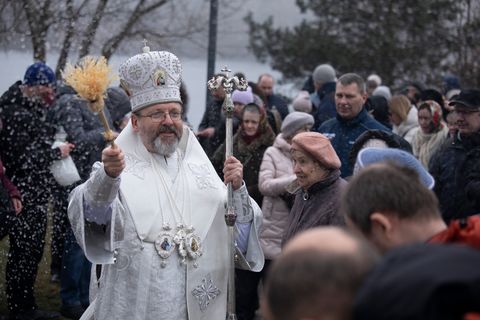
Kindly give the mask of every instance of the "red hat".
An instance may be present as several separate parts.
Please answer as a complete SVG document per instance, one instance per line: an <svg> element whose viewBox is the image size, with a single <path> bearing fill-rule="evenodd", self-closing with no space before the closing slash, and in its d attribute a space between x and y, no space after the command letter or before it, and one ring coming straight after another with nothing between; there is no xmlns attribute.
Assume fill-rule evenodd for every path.
<svg viewBox="0 0 480 320"><path fill-rule="evenodd" d="M330 140L323 135L319 133L315 132L303 132L296 135L292 140L291 149L306 152L313 158L326 168L331 169L339 169L341 166L341 162L331 144Z"/></svg>

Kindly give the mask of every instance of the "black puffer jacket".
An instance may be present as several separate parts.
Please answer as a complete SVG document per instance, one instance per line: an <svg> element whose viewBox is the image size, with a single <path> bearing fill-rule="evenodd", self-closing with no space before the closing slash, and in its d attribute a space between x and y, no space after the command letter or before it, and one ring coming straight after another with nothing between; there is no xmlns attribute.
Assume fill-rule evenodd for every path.
<svg viewBox="0 0 480 320"><path fill-rule="evenodd" d="M465 212L470 212L474 214L480 214L480 141L477 141L476 147L471 150L467 152L463 165L460 169L460 175L463 177L467 201L464 208ZM480 140L480 134L476 137Z"/></svg>
<svg viewBox="0 0 480 320"><path fill-rule="evenodd" d="M445 144L433 155L429 165L430 172L435 179L435 185L434 190L439 200L440 206L444 220L448 222L453 219L461 218L473 215L479 213L480 181L480 133L465 137L457 137L447 140Z"/></svg>
<svg viewBox="0 0 480 320"><path fill-rule="evenodd" d="M12 181L22 192L45 198L49 196L49 192L39 192L48 190L48 187L52 185L53 177L48 169L52 161L61 158L61 154L58 148L52 149L51 146L54 141L54 137L56 131L55 127L44 121L45 117L46 108L39 104L34 103L24 98L20 89L21 81L14 83L0 98L0 114L3 121L3 129L0 134L0 149L1 157L6 168L8 168L7 175Z"/></svg>

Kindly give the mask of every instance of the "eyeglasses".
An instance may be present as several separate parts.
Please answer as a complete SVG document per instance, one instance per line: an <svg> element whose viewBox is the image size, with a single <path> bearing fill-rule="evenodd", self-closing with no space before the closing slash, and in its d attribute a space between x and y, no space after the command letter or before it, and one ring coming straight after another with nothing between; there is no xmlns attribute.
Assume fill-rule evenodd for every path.
<svg viewBox="0 0 480 320"><path fill-rule="evenodd" d="M151 114L147 115L136 114L136 116L141 117L147 117L151 118L152 122L161 122L165 120L168 114L172 121L177 121L181 119L182 114L183 113L178 111L166 112L162 111L158 111Z"/></svg>

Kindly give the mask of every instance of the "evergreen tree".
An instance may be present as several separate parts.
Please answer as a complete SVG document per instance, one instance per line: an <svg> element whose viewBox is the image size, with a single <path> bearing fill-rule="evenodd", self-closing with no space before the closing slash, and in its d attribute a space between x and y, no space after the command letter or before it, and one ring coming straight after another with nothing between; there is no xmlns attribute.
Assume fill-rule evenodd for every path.
<svg viewBox="0 0 480 320"><path fill-rule="evenodd" d="M441 87L441 77L446 71L455 72L472 69L462 65L475 63L472 58L461 65L457 63L461 47L468 52L474 51L477 44L462 40L466 35L478 38L477 33L471 31L480 22L479 17L471 14L475 12L479 12L479 8L471 5L470 0L412 0L394 1L372 0L297 0L297 4L303 13L310 13L313 17L292 28L275 28L272 17L263 22L256 22L251 12L245 19L249 26L251 51L262 61L270 61L272 67L280 71L288 78L303 76L312 71L319 63L331 63L340 73L355 72L365 76L372 72L378 73L389 85L399 84L408 79L420 80ZM469 75L468 83L476 86L478 74ZM467 14L470 20L464 19Z"/></svg>

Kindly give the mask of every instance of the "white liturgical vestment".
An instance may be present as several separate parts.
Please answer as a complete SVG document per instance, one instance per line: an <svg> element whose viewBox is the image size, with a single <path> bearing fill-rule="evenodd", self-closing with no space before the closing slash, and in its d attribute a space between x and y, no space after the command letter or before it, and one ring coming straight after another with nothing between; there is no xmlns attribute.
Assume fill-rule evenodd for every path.
<svg viewBox="0 0 480 320"><path fill-rule="evenodd" d="M140 139L129 124L115 141L125 155L126 167L119 178L114 179L107 176L101 163L96 164L89 180L75 189L71 194L68 213L77 241L83 249L87 258L94 264L103 265L99 281L93 271L90 295L91 305L81 319L203 319L207 320L225 319L226 313L228 266L228 233L224 219L227 191L193 133L186 126L175 155L169 158L160 157L147 151ZM234 192L235 209L238 216L237 222L251 223L245 257L252 271L260 271L263 267L264 257L259 245L258 234L261 222L261 210L249 196L244 185ZM108 218L86 219L85 213L92 209L96 211L101 207ZM172 174L172 168L178 167L178 173Z"/></svg>

